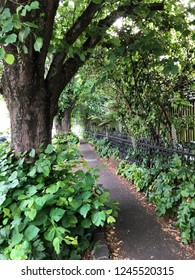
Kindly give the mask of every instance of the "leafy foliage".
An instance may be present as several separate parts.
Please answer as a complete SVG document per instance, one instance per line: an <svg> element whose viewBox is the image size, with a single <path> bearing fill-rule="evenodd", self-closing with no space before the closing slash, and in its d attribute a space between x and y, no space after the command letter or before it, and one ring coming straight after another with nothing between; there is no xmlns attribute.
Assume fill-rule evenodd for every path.
<svg viewBox="0 0 195 280"><path fill-rule="evenodd" d="M35 23L25 20L23 20L29 12L39 9L39 1L34 1L29 4L23 5L19 5L17 9L15 14L12 14L9 8L0 8L0 23L1 27L0 32L0 59L4 59L8 64L13 64L15 59L14 55L10 53L6 53L5 48L3 48L10 44L14 44L25 53L27 54L29 50L25 44L25 42L30 34L39 27ZM35 51L39 52L43 44L43 40L34 33L35 38L34 47Z"/></svg>
<svg viewBox="0 0 195 280"><path fill-rule="evenodd" d="M112 147L110 142L105 138L101 139L97 139L87 136L86 137L87 141L94 146L95 149L100 156L106 158L110 158L112 156L116 158L119 156L119 152L118 148L116 148Z"/></svg>
<svg viewBox="0 0 195 280"><path fill-rule="evenodd" d="M48 145L46 149L40 148L39 151L32 150L22 154L16 158L11 152L7 153L8 146L4 143L0 150L1 156L0 167L0 259L22 260L29 259L79 259L82 252L91 246L91 236L93 231L96 227L103 226L107 223L114 223L116 215L116 207L114 203L110 201L108 191L100 189L95 183L97 176L93 171L75 170L79 162L79 154L75 149L75 144L71 144L70 137L68 146L66 139L64 142L61 135L60 139L55 141L54 145Z"/></svg>
<svg viewBox="0 0 195 280"><path fill-rule="evenodd" d="M177 220L176 225L181 231L182 239L183 243L188 243L192 240L195 240L195 229L194 225L195 207L195 192L194 188L195 184L195 178L194 171L183 165L179 156L175 155L170 162L163 162L159 159L156 160L154 166L149 169L145 167L139 167L135 164L129 164L124 161L120 163L118 170L118 174L122 175L135 184L138 191L144 191L150 202L153 202L156 206L156 212L159 216L168 215L174 216Z"/></svg>
<svg viewBox="0 0 195 280"><path fill-rule="evenodd" d="M166 4L166 12L162 14L151 12L141 3L136 9L136 14L130 19L121 19L123 24L121 28L113 27L109 31L101 46L95 50L94 54L90 61L91 63L86 71L86 77L92 74L97 77L94 85L97 101L103 92L110 106L107 106L107 113L112 117L116 130L119 122L124 131L136 138L148 136L154 139L160 138L171 140L175 136L172 130L173 125L179 135L182 130L194 125L194 116L189 116L189 102L186 101L188 93L194 89L194 33L193 29L194 21L185 17L187 13L180 3L170 2ZM97 130L104 121L103 128L110 129L110 122L107 122L105 111L101 116L98 109L93 111L93 117L90 117L87 128L93 128L95 123ZM88 106L84 111L90 112L90 106ZM119 43L113 45L113 39ZM102 101L102 107L105 107L105 102ZM174 110L177 103L178 110ZM93 70L91 64L96 66ZM185 112L180 115L178 111ZM115 38L110 35L115 34ZM115 113L111 115L110 112Z"/></svg>

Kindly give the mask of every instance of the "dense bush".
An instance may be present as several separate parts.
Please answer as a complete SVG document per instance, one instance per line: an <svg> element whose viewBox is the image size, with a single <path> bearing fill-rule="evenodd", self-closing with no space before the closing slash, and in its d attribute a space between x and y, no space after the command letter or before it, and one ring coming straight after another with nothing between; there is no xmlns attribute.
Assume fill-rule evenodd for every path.
<svg viewBox="0 0 195 280"><path fill-rule="evenodd" d="M181 230L182 240L185 244L195 239L195 188L194 190L195 182L195 178L194 171L185 166L178 155L176 155L168 162L164 162L159 159L156 160L154 166L149 169L145 167L139 167L135 164L128 164L124 161L121 162L118 169L118 173L134 183L138 191L144 191L150 202L153 202L156 206L156 211L159 216L168 215L176 217L177 221L176 226Z"/></svg>
<svg viewBox="0 0 195 280"><path fill-rule="evenodd" d="M8 146L4 142L0 149L0 255L0 259L10 259L14 260L21 259L78 259L83 251L90 247L91 241L91 236L94 229L107 223L111 224L115 222L116 212L116 208L114 203L110 201L108 192L99 188L96 184L97 175L90 170L85 171L75 169L78 163L79 152L75 151L74 145L69 144L60 137L59 142L57 140L54 145L48 145L46 149L41 148L37 151L33 150L20 155L15 156L12 152L8 152Z"/></svg>
<svg viewBox="0 0 195 280"><path fill-rule="evenodd" d="M105 138L101 139L97 139L89 136L87 136L85 137L88 142L89 143L93 145L98 154L102 157L106 158L110 158L112 156L116 158L118 158L119 154L119 149L114 147L112 147L111 143Z"/></svg>

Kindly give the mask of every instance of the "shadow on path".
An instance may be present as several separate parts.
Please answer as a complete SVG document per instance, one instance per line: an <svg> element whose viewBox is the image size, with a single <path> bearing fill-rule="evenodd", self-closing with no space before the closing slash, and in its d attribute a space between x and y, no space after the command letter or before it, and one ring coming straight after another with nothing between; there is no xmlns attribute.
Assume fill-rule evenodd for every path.
<svg viewBox="0 0 195 280"><path fill-rule="evenodd" d="M116 226L116 234L118 239L122 241L120 247L122 254L121 258L126 259L147 260L151 259L158 260L178 260L187 259L187 255L185 250L170 234L163 231L154 214L149 213L145 207L141 203L134 195L127 185L122 184L118 176L114 174L107 168L102 168L103 163L98 157L90 145L82 141L79 149L82 153L84 157L84 160L88 162L90 167L96 167L100 170L99 174L100 176L99 180L110 192L111 198L118 201L120 209L118 220Z"/></svg>

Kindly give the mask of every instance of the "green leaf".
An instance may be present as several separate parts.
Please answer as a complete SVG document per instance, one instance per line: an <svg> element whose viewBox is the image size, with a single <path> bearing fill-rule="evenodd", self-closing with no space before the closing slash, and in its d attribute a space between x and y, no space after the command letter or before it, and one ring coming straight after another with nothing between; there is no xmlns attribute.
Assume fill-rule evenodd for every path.
<svg viewBox="0 0 195 280"><path fill-rule="evenodd" d="M0 204L1 206L6 199L6 195L5 194L1 194L0 192Z"/></svg>
<svg viewBox="0 0 195 280"><path fill-rule="evenodd" d="M60 186L57 184L53 184L46 189L46 193L54 194L55 193L58 191Z"/></svg>
<svg viewBox="0 0 195 280"><path fill-rule="evenodd" d="M86 218L87 214L89 211L91 207L90 208L90 204L87 204L83 206L79 209L79 213L85 218Z"/></svg>
<svg viewBox="0 0 195 280"><path fill-rule="evenodd" d="M6 54L5 49L2 47L0 47L0 59L4 58Z"/></svg>
<svg viewBox="0 0 195 280"><path fill-rule="evenodd" d="M38 9L39 7L39 2L37 1L33 1L30 5L31 10L34 9Z"/></svg>
<svg viewBox="0 0 195 280"><path fill-rule="evenodd" d="M17 35L13 33L9 35L8 35L5 40L5 43L8 44L15 43L17 39Z"/></svg>
<svg viewBox="0 0 195 280"><path fill-rule="evenodd" d="M103 222L105 221L106 217L105 213L103 211L99 212L101 211L97 212L92 216L92 220L93 224L97 225L95 226L101 226L99 225L103 226L104 223Z"/></svg>
<svg viewBox="0 0 195 280"><path fill-rule="evenodd" d="M31 171L27 174L28 176L33 178L35 176L36 172L36 167L34 167L36 166L32 167Z"/></svg>
<svg viewBox="0 0 195 280"><path fill-rule="evenodd" d="M25 216L31 220L31 221L34 220L37 214L37 210L33 208L32 207L29 211L25 211Z"/></svg>
<svg viewBox="0 0 195 280"><path fill-rule="evenodd" d="M27 54L28 54L28 49L24 44L22 47L24 53Z"/></svg>
<svg viewBox="0 0 195 280"><path fill-rule="evenodd" d="M35 149L32 149L30 153L29 152L29 156L32 158L35 158L36 153Z"/></svg>
<svg viewBox="0 0 195 280"><path fill-rule="evenodd" d="M110 224L117 222L116 221L116 220L113 216L109 216L107 219L107 223Z"/></svg>
<svg viewBox="0 0 195 280"><path fill-rule="evenodd" d="M56 237L55 239L54 237L53 244L56 254L59 254L60 252L60 245L62 240L60 238Z"/></svg>
<svg viewBox="0 0 195 280"><path fill-rule="evenodd" d="M11 183L7 185L8 187L8 188L12 189L19 185L19 183L18 179L15 179L15 180L11 182Z"/></svg>
<svg viewBox="0 0 195 280"><path fill-rule="evenodd" d="M34 44L34 50L38 52L40 52L41 49L43 45L43 38L39 37L38 36Z"/></svg>
<svg viewBox="0 0 195 280"><path fill-rule="evenodd" d="M37 227L33 225L29 225L26 229L24 233L25 237L28 241L30 241L36 237L40 229Z"/></svg>
<svg viewBox="0 0 195 280"><path fill-rule="evenodd" d="M83 61L87 60L86 59L84 54L80 54L80 59Z"/></svg>
<svg viewBox="0 0 195 280"><path fill-rule="evenodd" d="M2 31L6 33L6 32L10 32L13 28L14 27L12 18L8 19L10 20L5 21L5 22L2 27Z"/></svg>
<svg viewBox="0 0 195 280"><path fill-rule="evenodd" d="M6 63L10 65L12 65L14 63L15 59L14 55L10 54L6 54L5 59Z"/></svg>
<svg viewBox="0 0 195 280"><path fill-rule="evenodd" d="M91 226L91 221L89 219L85 219L81 222L81 226L84 228L90 228Z"/></svg>
<svg viewBox="0 0 195 280"><path fill-rule="evenodd" d="M10 255L11 260L21 260L26 259L26 250L27 249L23 248L22 244L19 244L15 246L16 247L12 249Z"/></svg>
<svg viewBox="0 0 195 280"><path fill-rule="evenodd" d="M50 173L51 168L49 167L51 166L43 166L42 169L42 171L45 177L48 177Z"/></svg>
<svg viewBox="0 0 195 280"><path fill-rule="evenodd" d="M8 180L12 182L13 181L16 179L18 174L17 171L14 171L8 179Z"/></svg>
<svg viewBox="0 0 195 280"><path fill-rule="evenodd" d="M50 211L50 215L51 219L52 219L57 222L62 218L65 212L66 211L60 208L55 208Z"/></svg>
<svg viewBox="0 0 195 280"><path fill-rule="evenodd" d="M46 155L47 154L51 154L54 150L53 149L53 145L51 144L49 144L45 150Z"/></svg>
<svg viewBox="0 0 195 280"><path fill-rule="evenodd" d="M13 236L11 242L11 246L14 246L18 244L22 241L23 237L23 234L21 234L17 231L14 231Z"/></svg>
<svg viewBox="0 0 195 280"><path fill-rule="evenodd" d="M190 203L192 209L195 209L195 198L193 198Z"/></svg>
<svg viewBox="0 0 195 280"><path fill-rule="evenodd" d="M54 239L56 231L54 226L49 227L48 229L44 234L44 238L49 241L52 241Z"/></svg>

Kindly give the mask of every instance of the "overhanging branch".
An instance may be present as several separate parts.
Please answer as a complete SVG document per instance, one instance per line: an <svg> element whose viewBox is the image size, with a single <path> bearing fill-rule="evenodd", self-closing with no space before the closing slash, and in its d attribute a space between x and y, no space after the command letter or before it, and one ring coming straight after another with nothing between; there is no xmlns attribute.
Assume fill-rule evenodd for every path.
<svg viewBox="0 0 195 280"><path fill-rule="evenodd" d="M52 68L52 74L50 72L47 78L48 84L49 89L52 94L52 103L55 107L51 108L52 114L54 114L55 108L58 99L61 93L64 88L70 81L74 77L78 70L85 62L90 56L90 52L86 55L86 59L84 62L76 53L73 58L69 58L64 64L62 60L60 62L60 66L53 63ZM88 37L88 38L83 45L82 51L86 53L89 49L93 49L102 39L107 29L115 22L118 17L125 17L130 16L135 9L139 5L135 5L127 5L118 7L118 9L112 12L106 17L104 19L100 20L97 26L97 33L92 36ZM155 3L148 6L151 11L158 11L164 9L164 3Z"/></svg>
<svg viewBox="0 0 195 280"><path fill-rule="evenodd" d="M100 9L102 4L96 4L92 2L91 2L86 9L73 25L67 32L64 37L63 41L64 41L66 45L72 45L77 39L86 29L89 25L94 17L95 13ZM58 69L62 69L63 65L65 59L67 54L66 51L58 51L54 56L48 74L48 79L50 79L56 72L56 66Z"/></svg>

